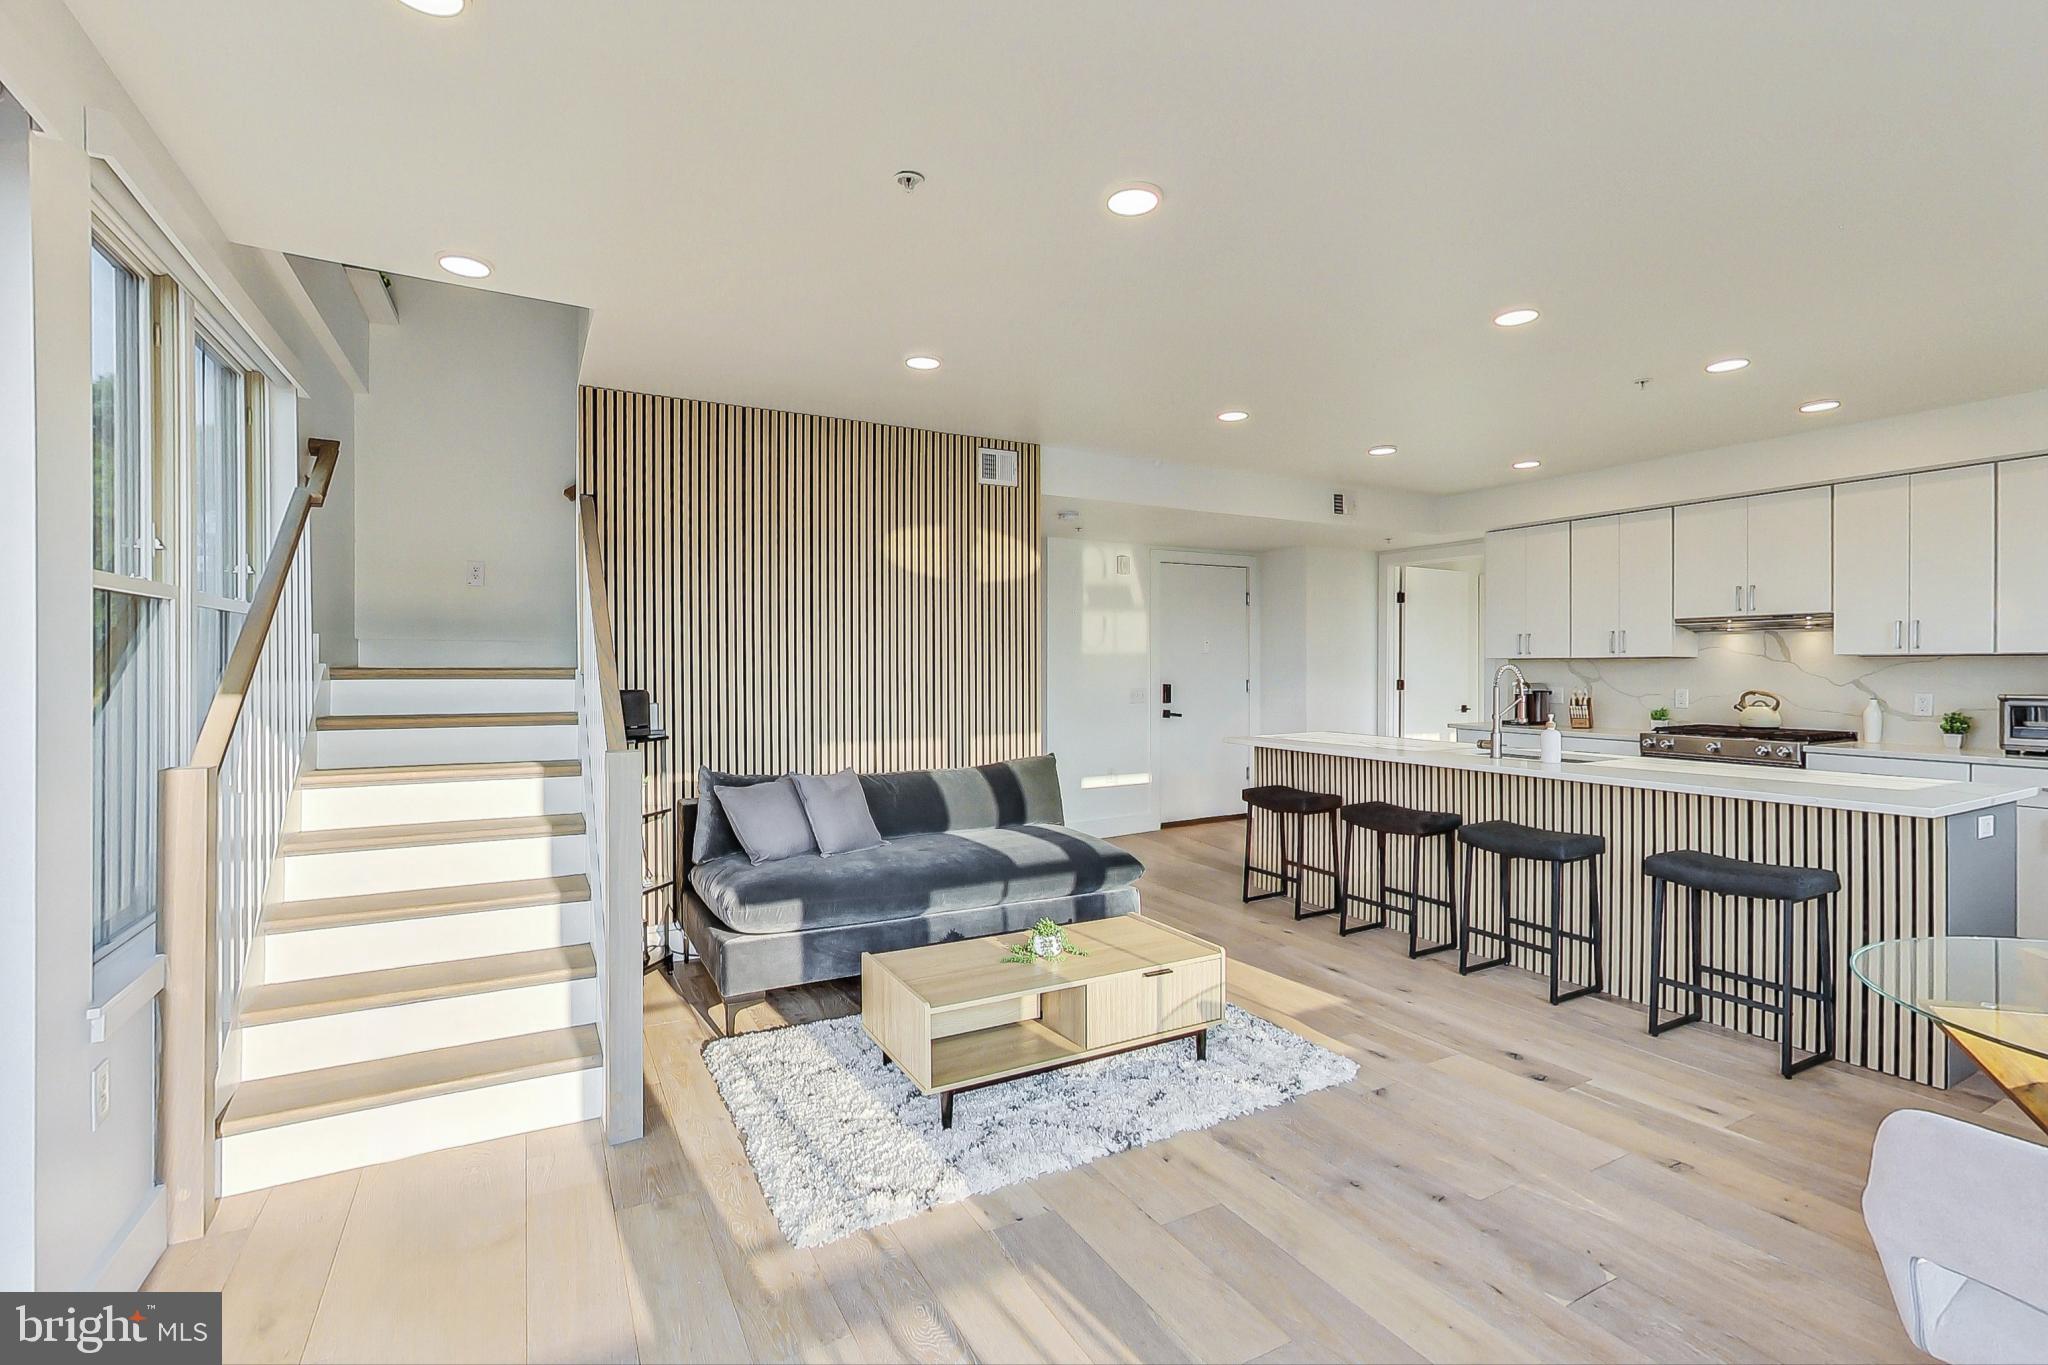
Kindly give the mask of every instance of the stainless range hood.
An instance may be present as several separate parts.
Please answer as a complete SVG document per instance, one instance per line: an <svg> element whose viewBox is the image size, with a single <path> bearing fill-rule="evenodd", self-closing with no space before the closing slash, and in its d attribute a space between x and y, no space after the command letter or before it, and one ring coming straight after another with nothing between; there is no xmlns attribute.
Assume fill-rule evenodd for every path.
<svg viewBox="0 0 2048 1365"><path fill-rule="evenodd" d="M1676 619L1675 625L1699 633L1750 633L1770 631L1817 631L1834 629L1834 616L1830 612L1806 614L1750 614L1681 618Z"/></svg>

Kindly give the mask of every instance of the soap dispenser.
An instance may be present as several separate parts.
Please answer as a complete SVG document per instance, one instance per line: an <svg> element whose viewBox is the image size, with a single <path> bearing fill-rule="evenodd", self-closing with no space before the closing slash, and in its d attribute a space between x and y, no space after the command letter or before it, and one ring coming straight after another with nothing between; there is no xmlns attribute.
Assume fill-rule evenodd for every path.
<svg viewBox="0 0 2048 1365"><path fill-rule="evenodd" d="M1546 764L1561 764L1562 756L1562 740L1553 717L1547 721L1540 735L1540 761Z"/></svg>

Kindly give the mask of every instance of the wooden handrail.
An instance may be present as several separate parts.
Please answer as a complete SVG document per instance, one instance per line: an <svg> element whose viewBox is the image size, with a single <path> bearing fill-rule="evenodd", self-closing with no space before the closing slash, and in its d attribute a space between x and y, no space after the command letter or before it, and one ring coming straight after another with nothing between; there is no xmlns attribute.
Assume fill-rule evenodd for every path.
<svg viewBox="0 0 2048 1365"><path fill-rule="evenodd" d="M628 748L621 710L620 687L608 590L603 564L595 498L586 494L580 500L580 525L590 610L592 614L595 649L607 751L620 752Z"/></svg>
<svg viewBox="0 0 2048 1365"><path fill-rule="evenodd" d="M291 495L249 607L200 730L188 768L217 769L222 765L264 648L311 511L325 502L338 458L339 441L314 437L307 442L312 467Z"/></svg>

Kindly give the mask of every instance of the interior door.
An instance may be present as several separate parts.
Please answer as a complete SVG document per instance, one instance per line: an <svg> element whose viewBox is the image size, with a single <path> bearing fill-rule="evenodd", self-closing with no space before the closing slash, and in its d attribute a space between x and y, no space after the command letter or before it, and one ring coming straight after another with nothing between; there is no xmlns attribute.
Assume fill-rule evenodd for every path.
<svg viewBox="0 0 2048 1365"><path fill-rule="evenodd" d="M1251 733L1249 571L1243 566L1168 561L1160 564L1156 592L1158 714L1155 773L1163 823L1239 813L1250 750L1226 740Z"/></svg>
<svg viewBox="0 0 2048 1365"><path fill-rule="evenodd" d="M1400 583L1398 716L1400 734L1411 738L1451 738L1450 725L1478 716L1479 669L1476 577L1460 570L1404 566Z"/></svg>
<svg viewBox="0 0 2048 1365"><path fill-rule="evenodd" d="M1909 648L1916 652L1935 654L1989 653L1994 649L1996 588L1996 469L1989 464L1912 475Z"/></svg>

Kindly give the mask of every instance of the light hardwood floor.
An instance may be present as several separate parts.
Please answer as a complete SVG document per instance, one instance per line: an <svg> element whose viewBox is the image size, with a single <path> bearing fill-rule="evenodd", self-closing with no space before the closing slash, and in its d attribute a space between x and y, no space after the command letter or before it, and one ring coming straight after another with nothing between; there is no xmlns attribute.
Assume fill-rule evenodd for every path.
<svg viewBox="0 0 2048 1365"><path fill-rule="evenodd" d="M2008 1102L1970 1088L1944 1094L1834 1066L1782 1081L1770 1044L1695 1028L1648 1040L1637 1008L1601 999L1548 1007L1538 979L1506 968L1464 979L1444 957L1408 962L1393 932L1338 939L1331 919L1294 923L1282 902L1237 903L1239 824L1194 826L1122 841L1146 861L1145 912L1224 945L1232 1000L1356 1058L1361 1072L1352 1085L803 1252L781 1240L701 1058L707 991L690 972L682 995L650 975L646 1019L647 1138L607 1151L593 1123L493 1142L227 1199L206 1239L174 1248L156 1268L154 1289L224 1289L228 1360L1417 1360L1897 1360L1910 1358L1857 1210L1874 1127L1892 1109L1915 1106L1956 1113L2021 1136L2039 1136ZM742 1016L754 1028L856 1012L850 989L836 985L774 995Z"/></svg>

